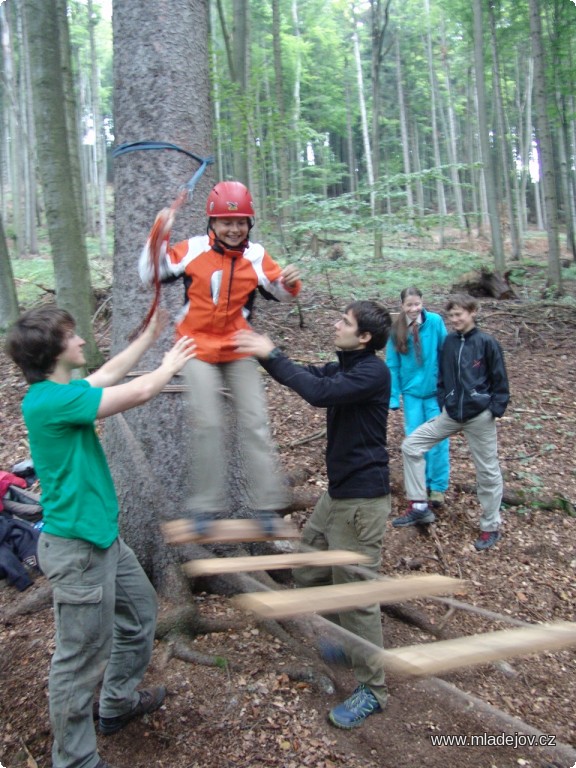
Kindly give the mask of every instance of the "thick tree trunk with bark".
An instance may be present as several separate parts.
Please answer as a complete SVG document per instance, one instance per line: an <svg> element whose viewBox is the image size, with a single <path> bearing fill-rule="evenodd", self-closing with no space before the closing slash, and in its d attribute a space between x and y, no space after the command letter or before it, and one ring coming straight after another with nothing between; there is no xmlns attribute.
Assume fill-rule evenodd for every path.
<svg viewBox="0 0 576 768"><path fill-rule="evenodd" d="M529 0L531 38L534 61L534 91L537 120L536 129L541 178L543 189L549 252L548 257L548 285L552 288L557 296L563 293L560 257L557 192L554 165L552 135L549 121L546 73L546 64L543 47L540 5L539 0Z"/></svg>
<svg viewBox="0 0 576 768"><path fill-rule="evenodd" d="M145 140L166 141L205 157L212 154L212 132L209 88L208 9L204 0L174 0L159 13L156 0L113 3L115 136L117 145ZM105 445L120 501L122 533L161 592L179 587L178 569L169 568L175 554L164 545L157 526L160 516L182 517L189 489L188 478L193 455L184 392L164 392L149 404L108 420L105 429ZM137 272L138 256L158 211L173 202L183 184L189 181L199 165L189 157L173 150L129 152L115 159L115 246L113 292L112 354L125 347L129 333L140 324L150 305L152 293L141 287ZM204 202L214 181L210 170L199 180L192 198L178 212L173 233L174 240L205 232ZM173 322L162 339L140 364L139 370L149 370L157 364L173 338ZM164 286L161 303L175 316L182 306L182 285Z"/></svg>
<svg viewBox="0 0 576 768"><path fill-rule="evenodd" d="M475 71L481 153L484 172L486 199L492 238L492 250L497 271L503 272L505 268L505 260L496 188L492 155L489 137L490 131L487 118L486 95L486 90L484 74L483 38L483 6L481 0L474 0L473 6L474 14L474 43Z"/></svg>
<svg viewBox="0 0 576 768"><path fill-rule="evenodd" d="M18 306L13 274L10 257L5 237L2 219L0 216L0 331L6 328L16 320L18 315Z"/></svg>
<svg viewBox="0 0 576 768"><path fill-rule="evenodd" d="M39 167L55 274L57 304L72 313L77 321L79 332L86 341L85 354L89 365L97 365L101 360L93 334L91 321L92 297L87 251L77 197L74 190L80 188L80 180L73 181L79 169L72 164L73 147L77 148L77 134L71 135L63 105L74 99L67 89L63 74L68 65L63 61L64 51L68 50L61 38L61 32L57 14L65 9L55 0L24 0L30 57Z"/></svg>

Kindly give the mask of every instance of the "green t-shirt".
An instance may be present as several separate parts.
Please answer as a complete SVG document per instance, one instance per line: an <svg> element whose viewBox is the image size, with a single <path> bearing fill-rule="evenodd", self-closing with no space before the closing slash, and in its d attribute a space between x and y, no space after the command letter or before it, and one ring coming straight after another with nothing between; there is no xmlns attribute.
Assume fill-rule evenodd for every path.
<svg viewBox="0 0 576 768"><path fill-rule="evenodd" d="M86 540L101 548L108 548L118 536L118 501L106 458L96 432L94 423L102 395L102 388L92 388L87 380L72 380L68 385L45 381L31 385L22 403L22 409L29 436L32 459L41 484L44 515L44 532L61 537Z"/></svg>

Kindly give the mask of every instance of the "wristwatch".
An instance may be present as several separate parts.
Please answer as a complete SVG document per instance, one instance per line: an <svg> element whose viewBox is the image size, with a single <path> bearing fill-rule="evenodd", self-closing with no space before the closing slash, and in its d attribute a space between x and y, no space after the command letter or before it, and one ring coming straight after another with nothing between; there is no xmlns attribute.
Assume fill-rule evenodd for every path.
<svg viewBox="0 0 576 768"><path fill-rule="evenodd" d="M266 359L269 360L273 360L281 356L282 354L281 350L277 347L274 347L272 351L269 354Z"/></svg>

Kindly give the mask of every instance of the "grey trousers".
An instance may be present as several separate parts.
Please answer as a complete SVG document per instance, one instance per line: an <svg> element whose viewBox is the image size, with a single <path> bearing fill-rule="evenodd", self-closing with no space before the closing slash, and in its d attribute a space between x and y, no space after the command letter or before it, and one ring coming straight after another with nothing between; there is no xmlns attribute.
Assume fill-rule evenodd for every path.
<svg viewBox="0 0 576 768"><path fill-rule="evenodd" d="M221 389L226 388L230 391L237 423L240 451L245 469L247 490L251 507L262 510L281 510L289 504L290 497L280 475L269 430L265 395L255 359L245 358L228 363L211 364L195 359L188 362L184 370L190 390L190 404L193 421L195 452L193 467L193 493L189 504L194 511L220 512L228 510L230 505L226 486L227 468L228 464L224 442L227 434L225 423L225 406Z"/></svg>
<svg viewBox="0 0 576 768"><path fill-rule="evenodd" d="M391 497L388 495L372 499L332 499L326 491L319 500L302 533L302 543L319 550L344 549L366 554L371 562L362 565L376 574L381 563L381 553L386 522L391 510ZM368 641L378 648L383 648L383 638L380 605L376 604L340 613L335 617L326 617L334 620L347 630ZM361 646L352 646L348 653L357 680L371 689L381 706L385 707L388 696L383 665L377 654L373 657ZM293 570L296 585L303 587L350 583L362 580L358 573L345 567L336 566L332 567L304 567Z"/></svg>
<svg viewBox="0 0 576 768"><path fill-rule="evenodd" d="M466 422L459 422L451 419L443 408L440 415L423 424L408 436L402 444L406 497L411 500L427 500L424 455L429 449L443 439L460 432L466 437L476 470L477 494L482 510L480 521L480 531L493 531L498 529L501 522L500 509L503 492L503 480L498 460L496 419L488 409Z"/></svg>
<svg viewBox="0 0 576 768"><path fill-rule="evenodd" d="M99 760L93 716L93 698L98 684L103 680L100 698L100 715L106 718L126 713L139 701L135 690L143 677L152 653L157 611L156 593L131 549L119 538L107 549L100 549L83 540L63 538L42 533L39 539L38 553L40 566L53 588L54 610L56 630L56 648L52 658L49 679L49 708L54 741L52 751L53 768L93 768Z"/></svg>

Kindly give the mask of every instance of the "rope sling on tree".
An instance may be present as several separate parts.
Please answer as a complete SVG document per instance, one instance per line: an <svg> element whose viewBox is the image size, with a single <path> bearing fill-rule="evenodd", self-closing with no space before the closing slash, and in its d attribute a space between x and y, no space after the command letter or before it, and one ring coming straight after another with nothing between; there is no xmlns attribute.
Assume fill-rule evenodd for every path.
<svg viewBox="0 0 576 768"><path fill-rule="evenodd" d="M195 187L208 166L214 162L214 158L210 156L203 158L175 144L159 141L140 141L121 144L113 150L112 155L115 158L130 152L144 150L171 150L180 152L190 157L201 165L187 183L183 185L179 193L168 209L172 215L187 201L191 201ZM166 220L162 217L157 217L150 234L149 244L152 261L153 273L154 296L150 307L146 316L136 331L130 335L132 339L144 331L150 322L159 304L161 291L160 270L160 259L162 251L162 245L166 236L165 228Z"/></svg>

